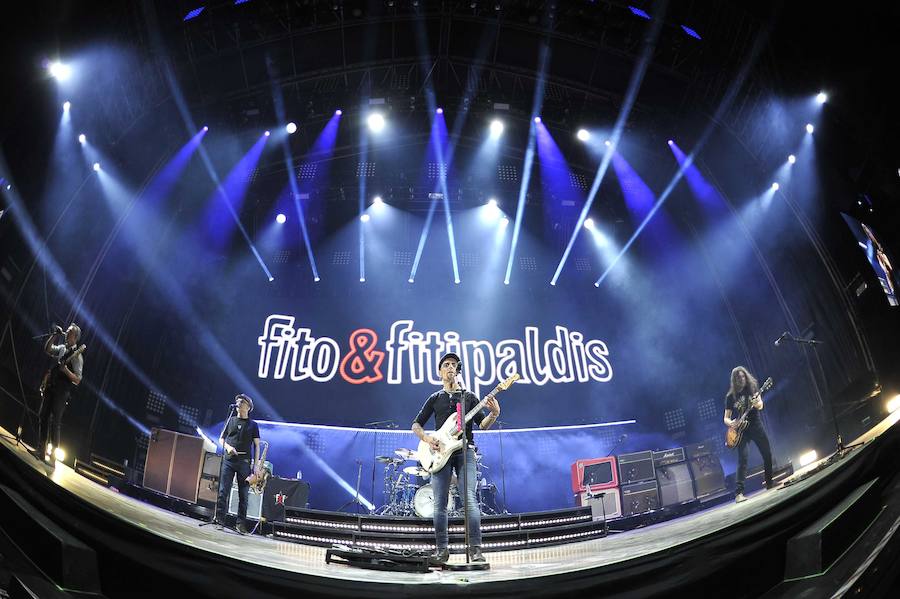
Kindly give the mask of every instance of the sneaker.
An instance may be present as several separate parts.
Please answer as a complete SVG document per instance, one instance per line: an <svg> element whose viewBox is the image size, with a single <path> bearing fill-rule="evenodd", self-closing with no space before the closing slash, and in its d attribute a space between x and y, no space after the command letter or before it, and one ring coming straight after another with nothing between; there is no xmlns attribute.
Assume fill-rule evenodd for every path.
<svg viewBox="0 0 900 599"><path fill-rule="evenodd" d="M438 565L442 565L448 562L450 553L448 548L441 549L436 549L434 553L427 558L430 564Z"/></svg>
<svg viewBox="0 0 900 599"><path fill-rule="evenodd" d="M237 532L241 533L242 534L250 534L251 531L249 530L244 522L241 522L237 524L236 528Z"/></svg>
<svg viewBox="0 0 900 599"><path fill-rule="evenodd" d="M744 501L746 501L747 497L742 493L738 493L735 497L735 503L740 503Z"/></svg>
<svg viewBox="0 0 900 599"><path fill-rule="evenodd" d="M482 553L480 546L474 546L469 549L469 557L472 562L484 562L487 560Z"/></svg>

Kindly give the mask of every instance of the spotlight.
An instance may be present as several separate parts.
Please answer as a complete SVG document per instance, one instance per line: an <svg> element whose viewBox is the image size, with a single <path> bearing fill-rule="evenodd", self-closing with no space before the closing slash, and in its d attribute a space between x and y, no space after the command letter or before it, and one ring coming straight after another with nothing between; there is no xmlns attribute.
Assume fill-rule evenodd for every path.
<svg viewBox="0 0 900 599"><path fill-rule="evenodd" d="M84 145L86 143L87 139L86 140L86 135L82 133L78 136L78 140L80 144Z"/></svg>
<svg viewBox="0 0 900 599"><path fill-rule="evenodd" d="M369 222L370 218L370 215L366 214L364 214L360 216L360 221L366 223L364 222Z"/></svg>
<svg viewBox="0 0 900 599"><path fill-rule="evenodd" d="M342 115L342 111L341 109L337 109L335 112L335 115L340 116Z"/></svg>
<svg viewBox="0 0 900 599"><path fill-rule="evenodd" d="M385 120L383 116L379 113L373 113L368 116L367 122L369 127L371 131L377 133L383 130L385 126Z"/></svg>
<svg viewBox="0 0 900 599"><path fill-rule="evenodd" d="M817 460L817 452L814 450L810 450L800 455L798 459L799 466L802 467L809 465Z"/></svg>
<svg viewBox="0 0 900 599"><path fill-rule="evenodd" d="M503 133L504 129L504 125L502 121L495 119L490 124L490 137L494 139L498 139Z"/></svg>
<svg viewBox="0 0 900 599"><path fill-rule="evenodd" d="M456 278L455 280L455 284L460 284L460 279Z"/></svg>
<svg viewBox="0 0 900 599"><path fill-rule="evenodd" d="M887 402L886 407L889 413L892 413L900 409L900 394L897 394L891 399Z"/></svg>
<svg viewBox="0 0 900 599"><path fill-rule="evenodd" d="M315 276L314 278L314 282L318 282L320 281L320 277L319 276Z"/></svg>
<svg viewBox="0 0 900 599"><path fill-rule="evenodd" d="M498 206L497 200L494 198L490 198L487 205L490 207L495 208Z"/></svg>
<svg viewBox="0 0 900 599"><path fill-rule="evenodd" d="M268 279L269 282L273 282L275 277L270 275Z"/></svg>
<svg viewBox="0 0 900 599"><path fill-rule="evenodd" d="M204 126L203 129L203 131L208 131L209 129L209 127L208 126Z"/></svg>
<svg viewBox="0 0 900 599"><path fill-rule="evenodd" d="M611 145L611 141L609 140L605 140L604 142L605 146L610 147Z"/></svg>
<svg viewBox="0 0 900 599"><path fill-rule="evenodd" d="M577 138L582 141L587 141L591 138L590 132L589 132L585 129L579 129L577 132Z"/></svg>
<svg viewBox="0 0 900 599"><path fill-rule="evenodd" d="M276 222L280 224L284 224L286 221L286 215L282 213L279 213L276 217Z"/></svg>
<svg viewBox="0 0 900 599"><path fill-rule="evenodd" d="M63 107L64 111L69 111L71 106L71 104L68 100L63 103Z"/></svg>
<svg viewBox="0 0 900 599"><path fill-rule="evenodd" d="M264 133L265 136L268 137L270 136L270 131L266 130Z"/></svg>
<svg viewBox="0 0 900 599"><path fill-rule="evenodd" d="M408 283L413 283L414 281L414 279L413 278L409 278L408 281Z"/></svg>
<svg viewBox="0 0 900 599"><path fill-rule="evenodd" d="M584 222L584 227L589 230L593 230L595 225L594 224L593 220L591 218L587 218Z"/></svg>
<svg viewBox="0 0 900 599"><path fill-rule="evenodd" d="M823 104L827 101L828 97L826 93L824 92L819 92L816 97L816 100L819 105Z"/></svg>
<svg viewBox="0 0 900 599"><path fill-rule="evenodd" d="M542 122L540 116L536 116L535 118L534 116L534 123L539 124Z"/></svg>
<svg viewBox="0 0 900 599"><path fill-rule="evenodd" d="M54 454L57 461L64 461L66 457L66 454L65 450L61 447L56 447L54 451Z"/></svg>
<svg viewBox="0 0 900 599"><path fill-rule="evenodd" d="M288 134L292 134L296 132L297 130L297 126L294 122L290 122L286 125L285 129Z"/></svg>
<svg viewBox="0 0 900 599"><path fill-rule="evenodd" d="M773 182L771 186L771 188L773 191L777 191L780 187L779 183L775 182Z"/></svg>
<svg viewBox="0 0 900 599"><path fill-rule="evenodd" d="M443 114L443 109L439 107L436 109L436 113L439 114Z"/></svg>
<svg viewBox="0 0 900 599"><path fill-rule="evenodd" d="M812 124L808 124L807 123L806 128L807 133L812 134L814 131L814 127Z"/></svg>
<svg viewBox="0 0 900 599"><path fill-rule="evenodd" d="M65 81L69 79L71 75L71 67L60 62L51 62L48 68L50 75L59 81Z"/></svg>
<svg viewBox="0 0 900 599"><path fill-rule="evenodd" d="M359 281L361 282L365 282L365 277L360 277Z"/></svg>
<svg viewBox="0 0 900 599"><path fill-rule="evenodd" d="M503 217L500 222L501 229L502 228L506 228L509 224L509 218L505 217Z"/></svg>
<svg viewBox="0 0 900 599"><path fill-rule="evenodd" d="M788 156L788 161L791 165L792 164L796 163L796 159L795 155L792 154Z"/></svg>
<svg viewBox="0 0 900 599"><path fill-rule="evenodd" d="M376 195L373 199L373 204L377 206L379 206L383 204L383 200L381 196L380 195Z"/></svg>
<svg viewBox="0 0 900 599"><path fill-rule="evenodd" d="M99 172L101 169L100 163L99 162L95 162L93 165L93 170L97 172Z"/></svg>
<svg viewBox="0 0 900 599"><path fill-rule="evenodd" d="M672 146L674 142L672 141L674 140L671 139L667 140L667 144L671 146Z"/></svg>

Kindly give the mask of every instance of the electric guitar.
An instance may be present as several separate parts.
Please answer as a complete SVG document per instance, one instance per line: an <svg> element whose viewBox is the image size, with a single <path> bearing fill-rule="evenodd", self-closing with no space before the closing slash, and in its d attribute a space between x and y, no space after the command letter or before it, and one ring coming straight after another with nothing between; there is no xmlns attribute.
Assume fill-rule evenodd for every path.
<svg viewBox="0 0 900 599"><path fill-rule="evenodd" d="M743 434L749 423L749 415L753 409L753 404L761 395L772 387L773 381L770 376L764 382L757 392L748 400L746 409L737 420L736 426L727 428L726 433L725 443L728 448L734 448L740 443Z"/></svg>
<svg viewBox="0 0 900 599"><path fill-rule="evenodd" d="M86 345L83 344L71 353L71 354L55 360L52 366L47 370L42 379L39 389L42 398L46 396L47 392L53 387L54 383L53 376L56 371L64 365L68 365L75 357L83 353L86 349Z"/></svg>
<svg viewBox="0 0 900 599"><path fill-rule="evenodd" d="M446 464L454 452L463 447L464 441L464 433L457 425L457 414L451 414L440 428L429 436L440 441L440 449L436 450L428 443L420 440L417 450L418 457L423 469L432 474L442 469ZM515 374L497 385L492 392L488 394L471 410L464 415L463 430L466 425L486 404L488 395L496 395L501 391L507 390L510 386L520 378L520 374Z"/></svg>

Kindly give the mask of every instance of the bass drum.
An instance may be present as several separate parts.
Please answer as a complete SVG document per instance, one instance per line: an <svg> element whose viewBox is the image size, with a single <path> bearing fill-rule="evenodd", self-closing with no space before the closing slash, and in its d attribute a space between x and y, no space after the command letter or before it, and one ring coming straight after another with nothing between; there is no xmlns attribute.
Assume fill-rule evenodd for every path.
<svg viewBox="0 0 900 599"><path fill-rule="evenodd" d="M425 518L432 518L434 515L434 491L431 484L425 484L416 491L413 502L415 514L420 517ZM451 488L451 492L448 495L448 499L447 510L448 514L454 511L455 503L455 498Z"/></svg>

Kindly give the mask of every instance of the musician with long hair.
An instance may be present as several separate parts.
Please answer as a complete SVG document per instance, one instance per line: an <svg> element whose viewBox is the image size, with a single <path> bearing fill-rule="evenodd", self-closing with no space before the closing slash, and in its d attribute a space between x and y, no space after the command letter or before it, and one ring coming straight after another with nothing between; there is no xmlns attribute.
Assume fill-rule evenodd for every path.
<svg viewBox="0 0 900 599"><path fill-rule="evenodd" d="M245 534L249 531L246 524L246 518L250 484L247 478L259 467L260 453L260 437L258 424L248 416L253 409L253 400L245 394L239 394L234 398L238 417L230 417L219 438L219 443L224 451L220 475L215 520L219 526L225 527L228 507L228 502L235 476L237 480L239 501L236 528L238 532Z"/></svg>
<svg viewBox="0 0 900 599"><path fill-rule="evenodd" d="M449 560L449 542L447 508L452 472L455 470L467 499L469 531L469 557L475 562L485 562L481 549L480 509L476 497L476 459L472 423L478 424L483 431L490 428L500 414L499 402L491 393L485 398L490 414L486 416L480 411L465 425L466 473L463 477L463 455L461 450L454 452L444 467L431 475L434 494L434 512L433 517L436 539L436 550L431 559L432 563L443 564ZM460 369L460 357L453 353L446 353L439 362L439 372L444 388L429 396L412 424L412 431L423 441L431 445L434 449L440 450L441 442L424 431L423 427L433 414L437 430L452 415L456 413L456 405L461 403L463 416L480 402L475 395L462 389L456 379Z"/></svg>
<svg viewBox="0 0 900 599"><path fill-rule="evenodd" d="M57 325L44 344L44 352L56 360L58 364L47 373L47 377L42 385L42 400L39 412L38 441L34 456L54 464L56 457L56 450L59 446L62 418L73 391L80 383L82 378L84 359L81 352L76 351L78 342L81 336L81 328L73 322L65 331ZM61 343L56 343L57 338Z"/></svg>
<svg viewBox="0 0 900 599"><path fill-rule="evenodd" d="M763 459L766 489L771 489L773 485L773 472L771 447L761 419L760 412L764 406L761 396L758 396L759 384L746 367L738 366L731 371L730 388L725 398L724 424L730 428L737 428L739 416L748 412L747 420L748 424L737 446L738 454L738 465L736 477L736 494L735 501L739 503L745 500L744 491L748 457L748 445L751 440L755 443Z"/></svg>

